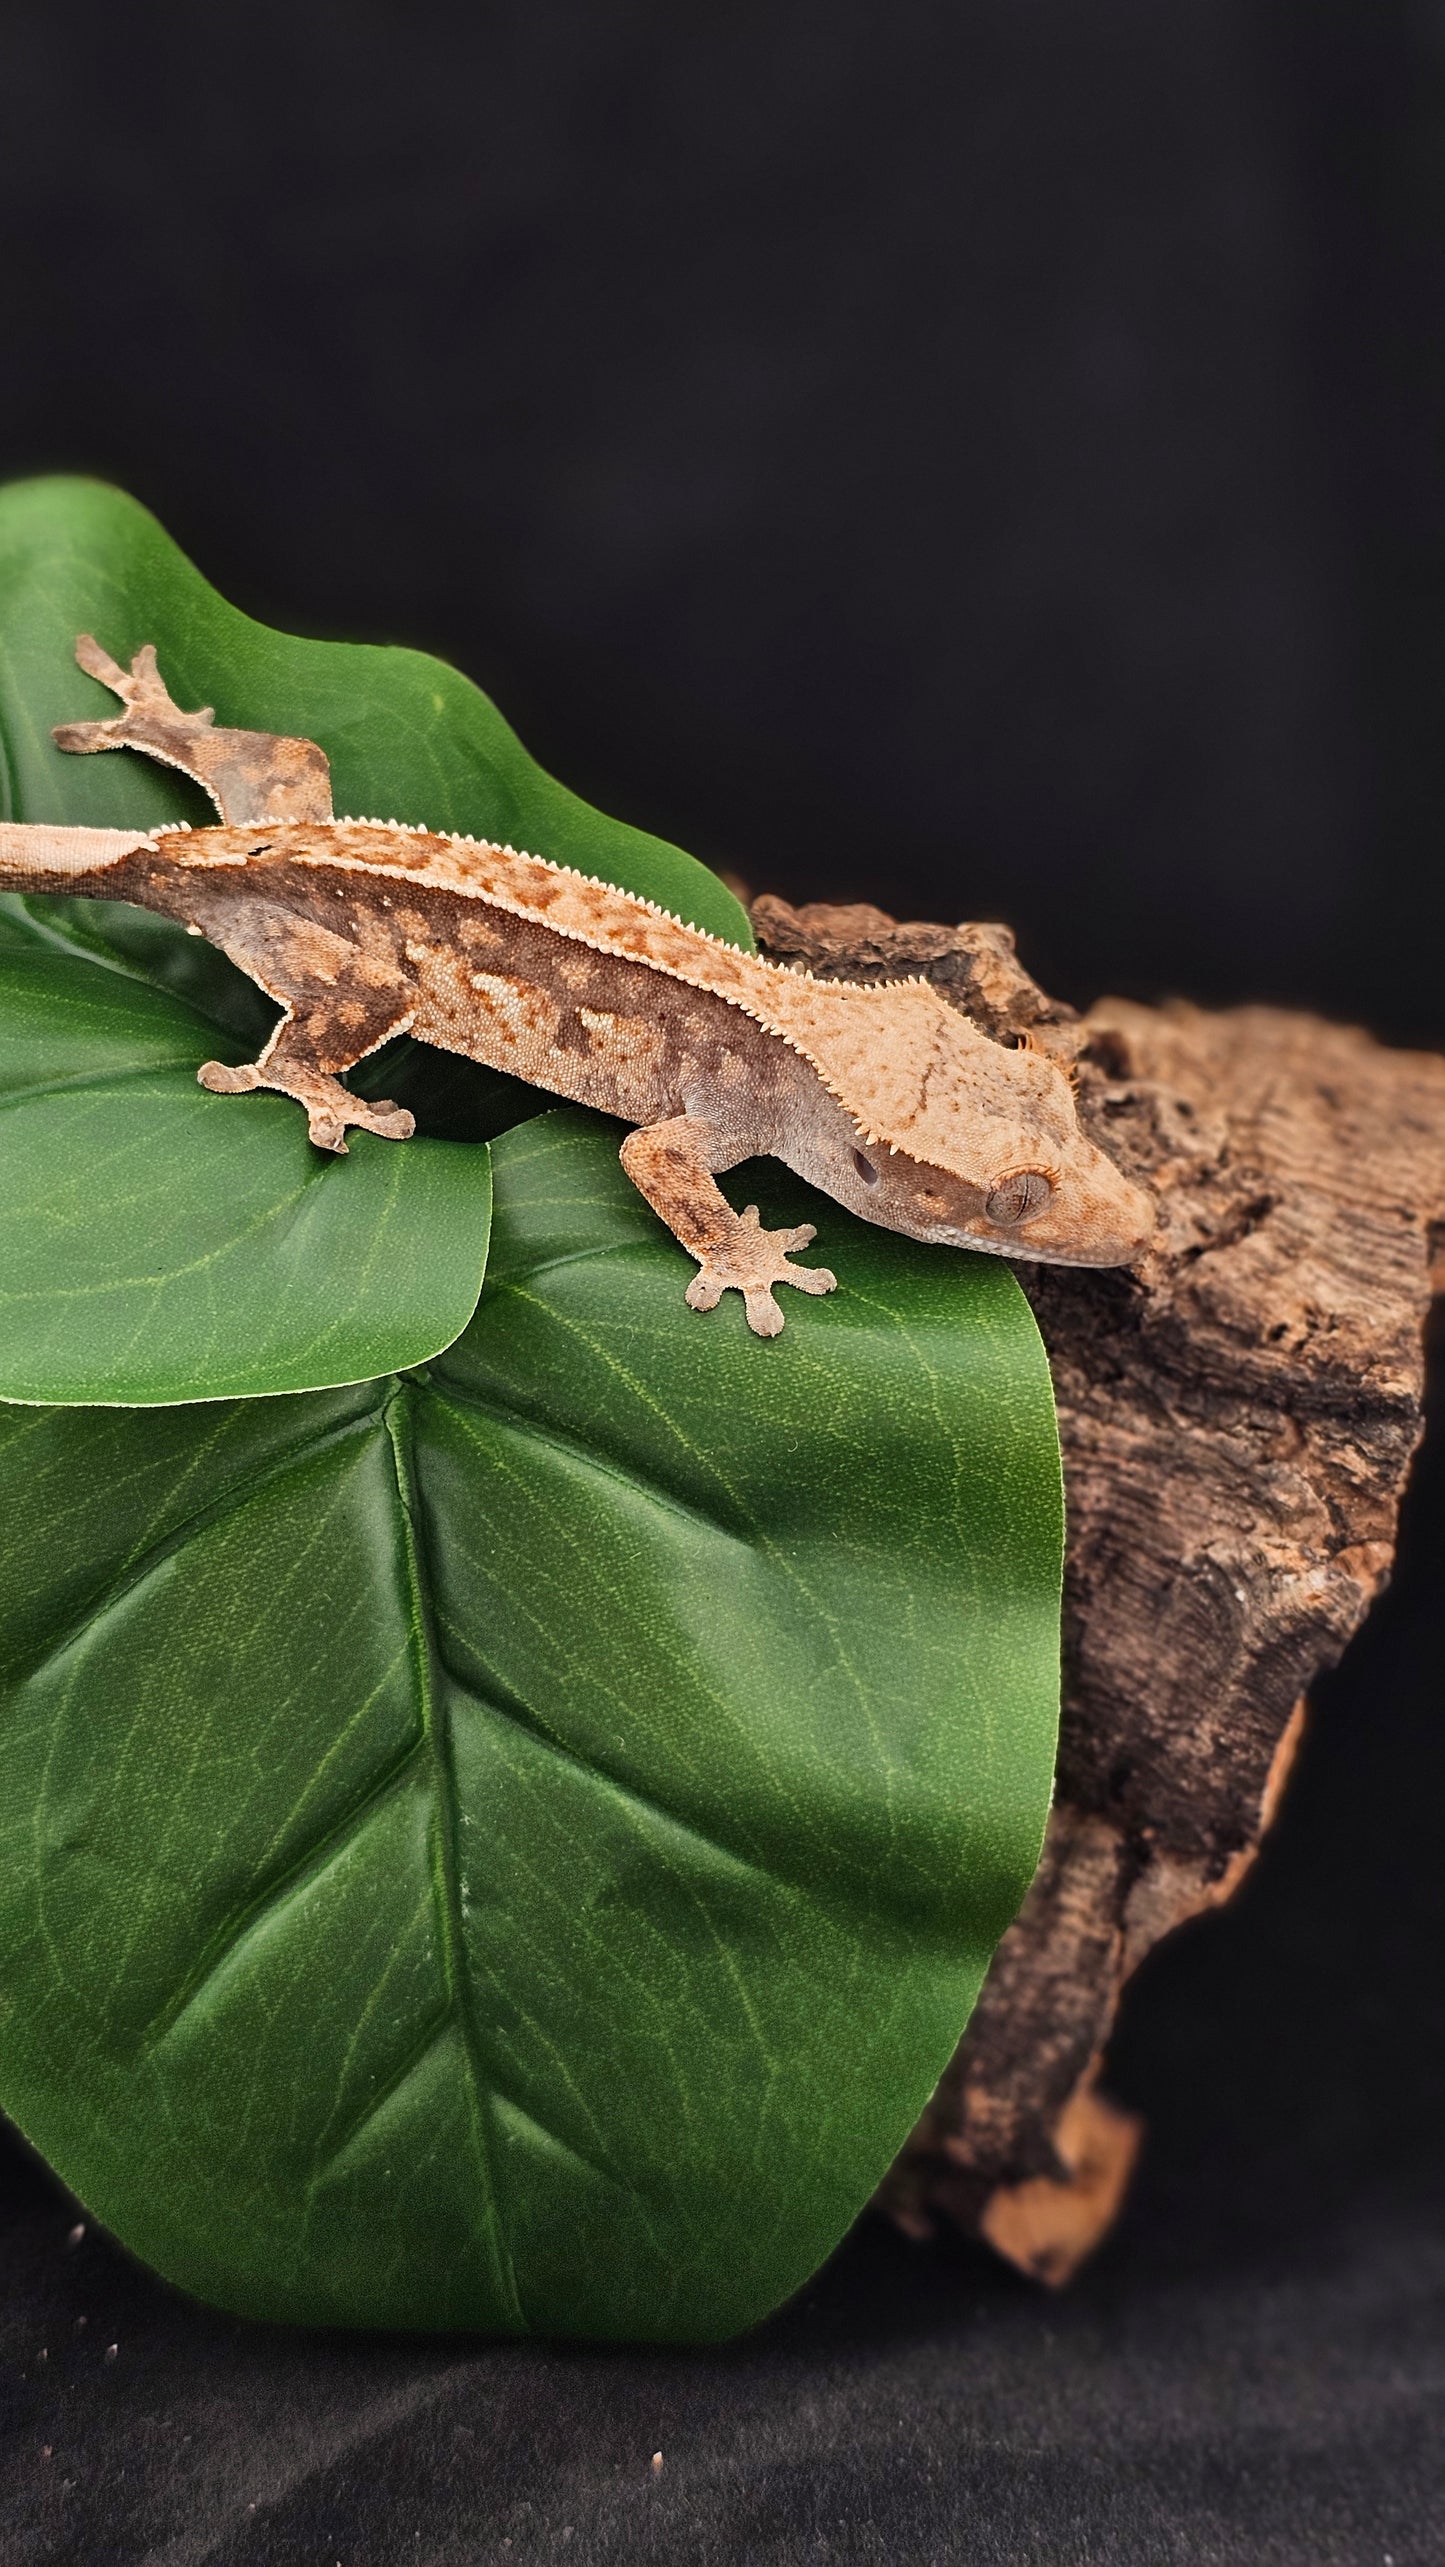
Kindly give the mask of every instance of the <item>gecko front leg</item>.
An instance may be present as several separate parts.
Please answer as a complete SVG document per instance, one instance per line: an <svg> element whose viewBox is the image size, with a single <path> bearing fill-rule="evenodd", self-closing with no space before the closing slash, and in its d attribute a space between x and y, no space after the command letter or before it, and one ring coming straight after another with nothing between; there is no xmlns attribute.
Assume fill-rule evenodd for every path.
<svg viewBox="0 0 1445 2567"><path fill-rule="evenodd" d="M785 1320L770 1287L782 1281L815 1296L835 1289L836 1277L827 1269L805 1269L790 1263L788 1252L807 1246L816 1235L814 1224L774 1231L763 1230L756 1205L737 1215L715 1184L714 1167L730 1163L715 1127L703 1117L684 1114L630 1133L619 1152L624 1169L644 1198L700 1266L684 1297L691 1308L703 1312L715 1309L725 1289L742 1291L749 1327L763 1338L778 1335Z"/></svg>

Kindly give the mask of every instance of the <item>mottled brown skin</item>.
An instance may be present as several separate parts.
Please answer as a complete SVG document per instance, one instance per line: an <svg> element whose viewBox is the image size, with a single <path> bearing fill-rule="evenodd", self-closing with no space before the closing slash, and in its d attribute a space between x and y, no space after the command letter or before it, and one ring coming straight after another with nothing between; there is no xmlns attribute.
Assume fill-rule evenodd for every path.
<svg viewBox="0 0 1445 2567"><path fill-rule="evenodd" d="M406 1111L353 1097L339 1076L403 1030L633 1124L620 1155L631 1180L700 1266L686 1297L700 1311L738 1288L754 1332L774 1336L784 1324L772 1286L827 1293L836 1278L789 1262L814 1228L764 1232L754 1206L735 1214L714 1179L750 1156L770 1154L861 1217L924 1240L1051 1262L1100 1265L1132 1262L1153 1230L1153 1205L1080 1131L1068 1075L1042 1052L998 1045L919 980L871 988L813 981L702 933L639 898L528 854L396 824L332 818L327 760L313 743L216 728L210 711L186 715L170 702L148 646L127 674L83 636L79 662L123 698L122 717L57 729L57 744L74 753L133 747L196 777L218 805L222 826L141 834L0 823L0 880L21 891L70 891L127 900L174 918L219 947L285 1011L254 1064L205 1063L197 1075L216 1093L272 1088L302 1103L315 1144L342 1152L350 1125L402 1140L414 1129Z"/></svg>

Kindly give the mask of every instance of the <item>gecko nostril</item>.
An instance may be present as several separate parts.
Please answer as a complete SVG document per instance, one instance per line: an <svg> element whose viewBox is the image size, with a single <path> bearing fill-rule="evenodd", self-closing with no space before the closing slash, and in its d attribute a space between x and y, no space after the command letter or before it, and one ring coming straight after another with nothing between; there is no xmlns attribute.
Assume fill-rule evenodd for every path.
<svg viewBox="0 0 1445 2567"><path fill-rule="evenodd" d="M878 1171L874 1165L861 1151L854 1149L851 1155L858 1174L867 1185L876 1186L879 1180Z"/></svg>

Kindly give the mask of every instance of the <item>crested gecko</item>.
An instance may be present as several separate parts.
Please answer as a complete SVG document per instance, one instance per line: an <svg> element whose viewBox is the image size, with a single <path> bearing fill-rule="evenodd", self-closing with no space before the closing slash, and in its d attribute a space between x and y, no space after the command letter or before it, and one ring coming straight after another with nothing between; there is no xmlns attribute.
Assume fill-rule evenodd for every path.
<svg viewBox="0 0 1445 2567"><path fill-rule="evenodd" d="M1132 1262L1153 1231L1152 1203L1081 1131L1068 1073L1040 1051L1002 1047L918 979L870 987L812 980L692 927L644 898L536 855L415 825L333 817L328 758L315 743L217 726L210 708L187 713L173 704L148 644L126 672L89 636L79 638L78 663L122 700L121 716L56 728L58 747L79 754L131 747L194 778L216 804L220 825L119 829L0 823L0 882L23 892L71 892L141 904L208 938L280 1006L282 1019L252 1064L203 1063L198 1079L217 1094L273 1089L303 1105L313 1144L344 1153L348 1126L404 1141L415 1127L408 1111L350 1094L339 1076L403 1031L628 1122L620 1159L630 1179L698 1265L684 1297L699 1312L740 1290L753 1332L774 1337L784 1324L773 1286L829 1293L836 1277L790 1260L816 1236L813 1225L765 1231L755 1206L736 1214L714 1179L753 1155L771 1155L854 1214L917 1239L1013 1257L1089 1266Z"/></svg>

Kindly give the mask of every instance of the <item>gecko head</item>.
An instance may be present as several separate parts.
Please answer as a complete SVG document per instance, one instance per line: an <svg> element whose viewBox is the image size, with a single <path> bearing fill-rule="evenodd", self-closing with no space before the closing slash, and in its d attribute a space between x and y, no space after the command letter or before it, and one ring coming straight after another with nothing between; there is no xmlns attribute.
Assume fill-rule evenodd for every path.
<svg viewBox="0 0 1445 2567"><path fill-rule="evenodd" d="M1037 1132L1000 1130L993 1136L992 1162L970 1179L899 1150L888 1153L894 1225L920 1238L1012 1258L1093 1267L1131 1264L1142 1254L1155 1232L1154 1203L1105 1154L1077 1132L1067 1150L1041 1151Z"/></svg>
<svg viewBox="0 0 1445 2567"><path fill-rule="evenodd" d="M929 1048L922 1076L887 1101L893 1110L833 1135L828 1190L866 1218L923 1240L1021 1259L1086 1266L1129 1265L1146 1249L1156 1225L1154 1202L1081 1130L1072 1080L1058 1062L1036 1048L1005 1049L947 1007L930 1010Z"/></svg>

